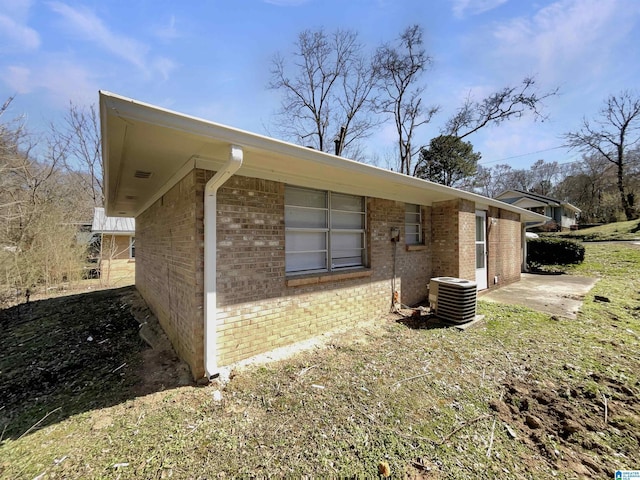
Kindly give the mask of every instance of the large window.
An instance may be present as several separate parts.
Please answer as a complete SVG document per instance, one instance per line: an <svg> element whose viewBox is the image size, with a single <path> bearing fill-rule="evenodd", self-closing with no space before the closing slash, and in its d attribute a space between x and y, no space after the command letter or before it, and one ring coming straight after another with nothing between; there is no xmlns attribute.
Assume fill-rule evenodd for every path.
<svg viewBox="0 0 640 480"><path fill-rule="evenodd" d="M290 186L285 187L286 273L302 273L323 272L364 266L366 255L365 232L365 201L363 197Z"/></svg>
<svg viewBox="0 0 640 480"><path fill-rule="evenodd" d="M406 204L405 211L405 237L407 245L417 245L422 244L422 226L421 209L419 205L411 204Z"/></svg>

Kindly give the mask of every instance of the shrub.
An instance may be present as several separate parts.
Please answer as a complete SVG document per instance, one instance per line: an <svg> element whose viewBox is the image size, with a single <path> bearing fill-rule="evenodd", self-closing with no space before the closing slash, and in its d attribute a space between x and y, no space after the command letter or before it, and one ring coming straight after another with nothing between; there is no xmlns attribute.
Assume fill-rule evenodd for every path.
<svg viewBox="0 0 640 480"><path fill-rule="evenodd" d="M578 264L584 261L585 250L584 246L575 241L559 238L542 237L527 240L527 263L530 265Z"/></svg>

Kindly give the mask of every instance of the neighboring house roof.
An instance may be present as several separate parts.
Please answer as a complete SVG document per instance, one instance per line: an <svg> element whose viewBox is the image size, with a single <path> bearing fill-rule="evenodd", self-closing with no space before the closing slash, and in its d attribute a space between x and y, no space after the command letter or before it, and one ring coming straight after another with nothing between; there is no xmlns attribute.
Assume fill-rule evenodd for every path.
<svg viewBox="0 0 640 480"><path fill-rule="evenodd" d="M503 192L495 197L495 198L504 202L524 208L528 208L546 206L551 206L556 207L560 206L578 213L582 212L579 208L567 202L547 196L517 189L512 189Z"/></svg>
<svg viewBox="0 0 640 480"><path fill-rule="evenodd" d="M229 157L231 145L237 145L243 148L243 162L236 175L265 179L306 187L387 199L429 206L434 202L463 198L475 202L477 208L492 206L518 213L522 221L545 222L548 217L490 198L343 158L334 155L178 113L106 92L100 91L100 106L106 206L107 214L121 216L136 216L148 208L194 168L217 171L224 165Z"/></svg>
<svg viewBox="0 0 640 480"><path fill-rule="evenodd" d="M104 208L98 207L94 207L94 216L91 230L96 233L115 234L135 234L135 219L128 217L106 217Z"/></svg>

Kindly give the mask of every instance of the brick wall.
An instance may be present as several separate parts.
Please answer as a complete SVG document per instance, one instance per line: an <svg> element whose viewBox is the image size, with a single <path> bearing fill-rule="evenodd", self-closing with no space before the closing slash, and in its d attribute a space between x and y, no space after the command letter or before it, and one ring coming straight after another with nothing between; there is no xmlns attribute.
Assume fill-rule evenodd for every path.
<svg viewBox="0 0 640 480"><path fill-rule="evenodd" d="M459 247L458 254L460 259L459 264L458 277L473 281L476 281L476 248L475 244L476 238L476 212L475 203L468 200L458 200L458 212L459 217L458 221Z"/></svg>
<svg viewBox="0 0 640 480"><path fill-rule="evenodd" d="M475 203L465 200L452 200L433 204L432 215L433 276L452 276L475 281ZM518 214L497 208L492 206L487 213L488 287L493 288L519 280L521 268L521 229L520 218ZM493 282L498 275L498 284Z"/></svg>
<svg viewBox="0 0 640 480"><path fill-rule="evenodd" d="M496 288L520 280L521 274L522 247L521 242L521 226L519 214L492 207L488 211L488 250L489 254L488 263L489 288ZM498 283L494 283L497 276Z"/></svg>
<svg viewBox="0 0 640 480"><path fill-rule="evenodd" d="M431 216L432 230L431 234L433 249L433 277L448 276L463 278L475 281L475 203L467 200L457 199L448 201L433 203Z"/></svg>
<svg viewBox="0 0 640 480"><path fill-rule="evenodd" d="M459 274L459 219L458 215L459 203L458 199L448 201L433 203L431 211L431 241L433 252L432 262L433 268L432 277L447 276L457 277Z"/></svg>
<svg viewBox="0 0 640 480"><path fill-rule="evenodd" d="M405 203L375 198L367 198L367 233L369 268L319 275L286 277L285 271L284 184L236 175L219 189L217 219L217 364L222 366L305 339L339 326L355 324L387 313L390 309L394 287L399 292L402 303L413 304L424 299L429 277L447 275L475 279L475 206L473 202L458 200L437 203L430 207L422 207L425 245L409 247L405 245L404 229ZM194 378L204 375L203 344L204 224L204 186L214 173L195 169L136 219L136 285L157 317L180 356L190 364ZM516 265L519 279L520 256L515 251L519 252L519 223L517 217L499 211L499 228L490 229L489 243L500 244L501 252L489 267L491 275L498 274L506 281L514 281ZM391 227L399 227L401 236L397 245L390 241ZM393 282L395 254L395 286ZM502 251L504 241L509 246Z"/></svg>
<svg viewBox="0 0 640 480"><path fill-rule="evenodd" d="M148 209L136 218L136 286L159 321L179 356L190 365L194 377L200 377L204 374L203 365L203 340L202 283L197 274L202 269L201 240L197 234L202 232L202 221L198 222L196 218L196 204L202 204L202 196L199 191L198 172L192 171Z"/></svg>
<svg viewBox="0 0 640 480"><path fill-rule="evenodd" d="M308 338L338 326L349 325L387 313L391 307L394 245L389 239L392 225L400 228L401 240L396 247L396 287L403 303L414 303L426 297L425 286L430 274L429 245L418 251L407 251L404 242L405 203L369 198L367 204L367 217L370 269L363 271L346 271L330 274L286 278L285 270L284 184L234 175L218 192L218 365L224 365Z"/></svg>
<svg viewBox="0 0 640 480"><path fill-rule="evenodd" d="M388 200L369 198L367 208L370 246L369 251L370 264L373 270L373 280L389 281L389 289L386 297L390 305L393 293L391 282L394 276L394 264L393 260L395 254L395 290L400 293L400 301L406 305L414 305L424 300L427 295L426 286L431 273L431 248L430 235L431 213L430 207L422 207L423 238L427 241L421 246L407 246L405 236L405 203ZM396 243L390 241L391 231L394 227L399 229L401 239Z"/></svg>

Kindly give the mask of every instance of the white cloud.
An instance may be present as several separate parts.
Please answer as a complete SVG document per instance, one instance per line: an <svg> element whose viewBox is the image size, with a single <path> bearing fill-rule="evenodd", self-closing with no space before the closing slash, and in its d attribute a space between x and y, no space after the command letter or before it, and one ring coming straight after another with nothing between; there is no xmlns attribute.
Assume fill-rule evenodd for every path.
<svg viewBox="0 0 640 480"><path fill-rule="evenodd" d="M494 9L507 2L509 0L452 0L453 5L452 9L455 16L460 18L465 16L465 14L477 15Z"/></svg>
<svg viewBox="0 0 640 480"><path fill-rule="evenodd" d="M172 72L177 68L177 64L170 59L163 57L158 57L153 60L152 64L154 69L154 70L158 71L162 76L163 80L167 80Z"/></svg>
<svg viewBox="0 0 640 480"><path fill-rule="evenodd" d="M28 13L33 3L33 0L0 0L0 11L19 18L24 19Z"/></svg>
<svg viewBox="0 0 640 480"><path fill-rule="evenodd" d="M61 2L50 2L49 5L51 9L62 17L65 21L65 25L75 32L83 36L85 40L92 41L103 49L143 70L146 69L145 57L149 49L147 46L133 39L129 38L124 35L113 32L92 12L86 9L80 8L76 9Z"/></svg>
<svg viewBox="0 0 640 480"><path fill-rule="evenodd" d="M158 27L154 31L155 35L162 40L167 41L173 40L181 36L176 27L176 19L174 14L170 16L168 24Z"/></svg>
<svg viewBox="0 0 640 480"><path fill-rule="evenodd" d="M520 68L521 74L531 73L538 74L545 81L557 81L562 78L569 78L573 75L589 72L596 72L611 60L612 46L623 39L637 22L640 15L640 3L619 1L581 0L560 0L541 9L533 16L516 18L495 27L493 35L498 44L496 51L496 61L506 69Z"/></svg>
<svg viewBox="0 0 640 480"><path fill-rule="evenodd" d="M35 30L27 26L6 15L0 14L0 38L4 37L4 45L2 50L7 51L13 51L17 50L22 51L36 50L40 45L40 36Z"/></svg>
<svg viewBox="0 0 640 480"><path fill-rule="evenodd" d="M563 142L559 139L557 130L552 126L535 121L530 117L524 117L520 119L489 128L470 139L474 146L474 150L482 153L480 164L490 167L498 163L510 164L515 168L520 168L539 159L545 159L546 161L561 160L565 152L556 148Z"/></svg>
<svg viewBox="0 0 640 480"><path fill-rule="evenodd" d="M82 66L67 59L56 56L43 63L29 68L22 66L8 66L3 74L3 80L10 89L22 95L40 91L44 91L52 104L58 107L65 107L71 99L76 104L83 104L96 103L98 86L92 73Z"/></svg>
<svg viewBox="0 0 640 480"><path fill-rule="evenodd" d="M38 49L41 43L40 37L37 31L28 26L28 19L32 1L27 0L0 0L0 46L0 51L12 53L30 51Z"/></svg>
<svg viewBox="0 0 640 480"><path fill-rule="evenodd" d="M30 84L31 71L28 68L20 66L8 66L3 76L4 78L4 82L9 88L11 90L19 94L29 93L31 91Z"/></svg>
<svg viewBox="0 0 640 480"><path fill-rule="evenodd" d="M148 76L158 74L166 80L177 65L170 59L160 56L151 58L149 46L133 38L112 30L92 11L82 8L75 8L61 2L50 2L49 5L51 9L62 17L65 22L65 27L81 37L86 41L91 41L104 50L134 66Z"/></svg>

